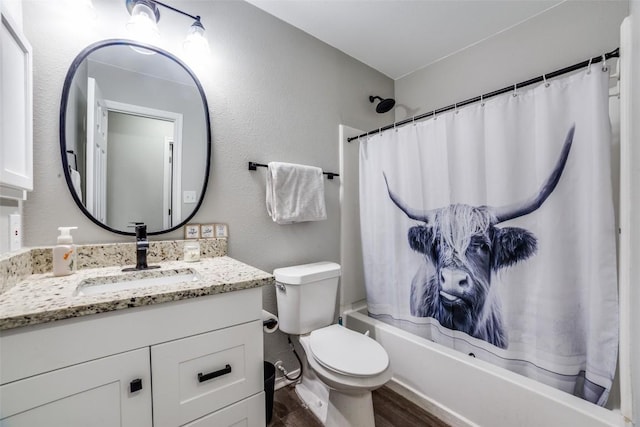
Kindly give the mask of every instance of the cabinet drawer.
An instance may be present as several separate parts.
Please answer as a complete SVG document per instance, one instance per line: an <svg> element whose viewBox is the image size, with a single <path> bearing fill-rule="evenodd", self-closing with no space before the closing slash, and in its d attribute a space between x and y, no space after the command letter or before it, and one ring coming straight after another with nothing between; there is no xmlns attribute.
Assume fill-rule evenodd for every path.
<svg viewBox="0 0 640 427"><path fill-rule="evenodd" d="M251 427L265 427L265 402L264 391L249 398L224 408L212 414L207 415L182 427L238 427L242 426Z"/></svg>
<svg viewBox="0 0 640 427"><path fill-rule="evenodd" d="M253 395L263 390L263 342L261 322L257 320L252 322L158 345L151 346L151 358L153 389L154 426L158 427L182 425Z"/></svg>

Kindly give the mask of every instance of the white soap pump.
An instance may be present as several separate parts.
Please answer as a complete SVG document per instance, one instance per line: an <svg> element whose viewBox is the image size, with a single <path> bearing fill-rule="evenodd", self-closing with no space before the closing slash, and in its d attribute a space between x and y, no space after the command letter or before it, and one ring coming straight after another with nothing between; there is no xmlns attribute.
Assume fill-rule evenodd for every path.
<svg viewBox="0 0 640 427"><path fill-rule="evenodd" d="M71 230L77 229L77 227L58 227L60 234L57 238L57 244L53 249L53 272L54 276L63 276L71 274L75 272L77 267L76 258L76 251L70 231Z"/></svg>

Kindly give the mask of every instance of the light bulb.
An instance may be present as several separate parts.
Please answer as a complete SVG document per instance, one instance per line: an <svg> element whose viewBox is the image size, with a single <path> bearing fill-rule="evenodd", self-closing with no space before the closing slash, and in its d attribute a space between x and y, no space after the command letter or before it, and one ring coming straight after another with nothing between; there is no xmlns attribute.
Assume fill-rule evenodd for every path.
<svg viewBox="0 0 640 427"><path fill-rule="evenodd" d="M209 46L208 41L204 35L205 31L202 25L198 19L192 24L184 41L183 44L184 49L191 55L195 54L202 55L207 54L209 50Z"/></svg>
<svg viewBox="0 0 640 427"><path fill-rule="evenodd" d="M156 15L157 10L154 11L150 5L143 1L137 1L131 11L131 17L126 26L133 39L148 44L156 44L160 38L159 30L157 24L157 19L160 15ZM140 53L152 54L154 52L146 50L146 51Z"/></svg>

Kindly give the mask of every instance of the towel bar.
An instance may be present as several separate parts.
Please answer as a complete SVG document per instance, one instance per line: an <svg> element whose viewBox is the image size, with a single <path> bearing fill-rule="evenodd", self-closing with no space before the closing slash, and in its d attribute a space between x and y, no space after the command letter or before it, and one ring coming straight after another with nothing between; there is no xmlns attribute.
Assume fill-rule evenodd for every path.
<svg viewBox="0 0 640 427"><path fill-rule="evenodd" d="M257 170L257 167L268 167L268 165L254 162L248 162L248 170ZM328 172L323 172L324 175L327 175L327 178L331 180L335 177L339 177L340 175L336 173Z"/></svg>

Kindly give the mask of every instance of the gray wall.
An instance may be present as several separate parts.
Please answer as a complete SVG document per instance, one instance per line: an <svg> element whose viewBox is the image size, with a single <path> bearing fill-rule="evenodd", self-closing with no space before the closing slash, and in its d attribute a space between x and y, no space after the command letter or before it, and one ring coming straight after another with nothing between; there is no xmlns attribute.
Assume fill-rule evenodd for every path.
<svg viewBox="0 0 640 427"><path fill-rule="evenodd" d="M623 18L628 15L629 5L627 0L610 1L594 0L590 1L567 1L517 26L395 81L395 96L400 107L396 108L396 120L402 119L437 109L559 69L609 51L619 46L619 27Z"/></svg>
<svg viewBox="0 0 640 427"><path fill-rule="evenodd" d="M318 166L328 171L338 171L338 126L341 122L360 129L376 128L388 121L376 114L367 97L373 93L389 96L393 93L393 81L333 48L242 1L180 1L180 8L201 16L211 47L211 58L204 64L191 66L202 82L209 102L213 138L212 170L204 203L192 222L201 223L221 222L229 225L229 255L266 271L284 266L321 260L339 261L339 180L326 181L327 221L281 226L270 221L265 208L265 169L248 172L247 161L284 161ZM25 205L24 214L26 245L54 245L58 226L74 225L79 227L73 238L79 243L129 241L133 238L106 232L84 217L74 203L62 175L58 143L58 112L64 77L73 59L84 47L100 39L126 37L125 25L128 15L123 1L94 0L97 19L75 16L72 9L60 7L56 0L23 0L25 31L34 49L34 189ZM181 56L182 39L191 22L180 15L164 12L159 25L162 35L161 47ZM287 369L296 369L297 363L290 355L285 336L280 332L265 336L265 356L267 360L285 359ZM263 290L265 310L276 311L275 292L269 288ZM181 239L184 233L180 230L153 239Z"/></svg>

